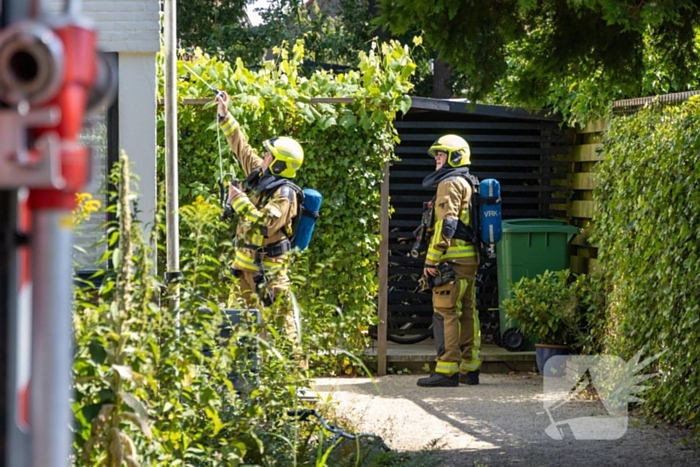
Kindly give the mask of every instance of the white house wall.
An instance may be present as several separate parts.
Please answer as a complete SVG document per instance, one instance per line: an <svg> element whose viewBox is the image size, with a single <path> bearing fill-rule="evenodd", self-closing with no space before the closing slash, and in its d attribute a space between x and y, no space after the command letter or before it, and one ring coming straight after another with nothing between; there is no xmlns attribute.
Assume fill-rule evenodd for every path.
<svg viewBox="0 0 700 467"><path fill-rule="evenodd" d="M94 22L99 34L98 43L101 49L108 52L158 52L160 48L160 25L159 21L160 11L160 0L82 0L82 13ZM50 12L56 12L61 10L65 2L57 0L49 0L47 7Z"/></svg>
<svg viewBox="0 0 700 467"><path fill-rule="evenodd" d="M133 170L140 180L138 184L140 212L144 223L151 223L156 206L156 94L157 89L156 74L156 54L160 49L160 0L82 0L82 14L92 21L98 33L98 47L105 52L116 52L119 57L119 100L118 104L119 118L119 146L126 152L133 164ZM45 5L50 12L59 12L63 7L65 1L45 0Z"/></svg>
<svg viewBox="0 0 700 467"><path fill-rule="evenodd" d="M160 9L159 0L136 1L132 0L83 0L83 10L86 16L90 17L95 23L99 33L99 45L102 50L109 52L150 52L155 53L160 50L160 30L159 15Z"/></svg>
<svg viewBox="0 0 700 467"><path fill-rule="evenodd" d="M144 214L143 222L151 225L156 205L156 85L156 62L154 53L119 53L119 139L121 148L126 152L133 164L132 169L138 176L139 208Z"/></svg>

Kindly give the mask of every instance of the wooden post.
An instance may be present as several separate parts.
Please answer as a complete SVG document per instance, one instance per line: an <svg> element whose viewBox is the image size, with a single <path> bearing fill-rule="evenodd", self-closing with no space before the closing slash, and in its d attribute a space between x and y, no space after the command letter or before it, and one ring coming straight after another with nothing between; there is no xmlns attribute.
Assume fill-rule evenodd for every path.
<svg viewBox="0 0 700 467"><path fill-rule="evenodd" d="M383 170L384 176L380 191L381 201L380 233L381 237L379 267L378 273L379 277L377 341L377 375L380 376L386 375L387 369L386 361L387 347L387 332L388 312L387 308L388 296L388 267L389 245L389 173L390 163L386 162Z"/></svg>

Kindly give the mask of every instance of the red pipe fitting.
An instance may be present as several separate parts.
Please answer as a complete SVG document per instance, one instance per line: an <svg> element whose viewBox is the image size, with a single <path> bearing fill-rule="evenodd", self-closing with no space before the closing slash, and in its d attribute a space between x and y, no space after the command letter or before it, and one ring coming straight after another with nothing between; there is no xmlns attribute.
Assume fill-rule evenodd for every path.
<svg viewBox="0 0 700 467"><path fill-rule="evenodd" d="M71 210L76 207L75 194L85 185L89 175L89 149L81 146L78 141L87 104L89 91L95 81L97 74L96 34L94 30L84 28L74 24L70 24L54 31L63 43L64 63L64 71L63 82L57 94L45 105L59 108L61 112L60 122L55 127L38 129L35 133L36 137L47 131L55 132L61 139L61 173L67 184L63 189L34 189L30 191L30 209L62 209Z"/></svg>

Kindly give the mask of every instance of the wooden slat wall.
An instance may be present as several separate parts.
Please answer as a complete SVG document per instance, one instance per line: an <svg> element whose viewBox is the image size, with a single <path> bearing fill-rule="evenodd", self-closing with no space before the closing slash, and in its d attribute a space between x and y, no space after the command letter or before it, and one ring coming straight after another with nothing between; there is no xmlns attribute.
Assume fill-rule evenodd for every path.
<svg viewBox="0 0 700 467"><path fill-rule="evenodd" d="M564 137L558 122L532 119L518 119L434 111L410 112L395 123L402 142L394 150L401 160L393 163L390 175L390 196L393 212L390 223L389 301L388 306L390 326L396 326L412 319L428 324L432 321L431 294L416 292L417 280L422 272L423 260L411 258L408 254L412 244L413 231L419 224L423 203L432 197L434 190L422 188L422 179L434 170L434 160L426 153L431 144L442 135L452 133L462 136L469 142L471 149L471 170L479 179L496 178L501 183L502 197L502 210L504 219L565 217L570 190L568 180L571 161L571 139ZM477 301L484 335L492 334L498 324L498 297L496 264L489 268L480 270L477 287Z"/></svg>
<svg viewBox="0 0 700 467"><path fill-rule="evenodd" d="M573 192L573 197L567 208L567 214L571 219L572 224L579 226L583 231L572 240L570 264L571 270L576 273L587 273L597 269L597 247L588 241L593 227L593 219L595 212L595 203L593 199L593 191L596 186L594 170L595 165L604 158L600 152L602 148L601 142L604 132L607 126L607 120L599 120L588 124L583 128L577 130L576 143L572 152L571 173L569 177L569 182Z"/></svg>

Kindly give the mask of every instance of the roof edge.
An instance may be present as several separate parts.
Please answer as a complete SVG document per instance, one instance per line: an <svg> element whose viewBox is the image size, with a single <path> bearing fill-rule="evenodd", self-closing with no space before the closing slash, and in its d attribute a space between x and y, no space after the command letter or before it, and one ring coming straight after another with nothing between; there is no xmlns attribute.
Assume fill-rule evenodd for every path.
<svg viewBox="0 0 700 467"><path fill-rule="evenodd" d="M536 112L521 108L494 105L476 104L471 104L465 100L445 99L418 97L410 96L412 102L411 109L426 110L430 110L469 114L475 114L495 117L559 122L563 121L560 114L548 114L542 110Z"/></svg>

